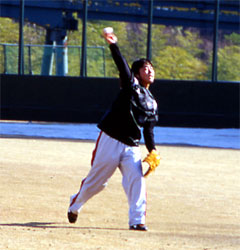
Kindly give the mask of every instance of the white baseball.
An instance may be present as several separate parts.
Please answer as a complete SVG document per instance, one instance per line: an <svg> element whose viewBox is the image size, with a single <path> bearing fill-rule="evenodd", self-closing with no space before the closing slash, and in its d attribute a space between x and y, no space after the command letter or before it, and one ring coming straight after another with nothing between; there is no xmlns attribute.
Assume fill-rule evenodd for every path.
<svg viewBox="0 0 240 250"><path fill-rule="evenodd" d="M107 27L103 29L103 33L105 34L109 34L113 33L113 28L111 27Z"/></svg>

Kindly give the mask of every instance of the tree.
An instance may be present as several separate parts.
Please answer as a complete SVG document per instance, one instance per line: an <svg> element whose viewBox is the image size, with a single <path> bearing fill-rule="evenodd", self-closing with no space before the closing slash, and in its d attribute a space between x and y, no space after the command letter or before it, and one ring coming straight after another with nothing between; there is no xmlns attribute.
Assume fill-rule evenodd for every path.
<svg viewBox="0 0 240 250"><path fill-rule="evenodd" d="M178 46L183 48L189 53L195 57L200 58L202 53L203 53L203 50L199 48L200 46L203 42L199 37L198 33L196 32L192 32L189 30L185 30L182 34L178 34L176 37L176 41L178 42Z"/></svg>
<svg viewBox="0 0 240 250"><path fill-rule="evenodd" d="M157 56L155 56L153 61L154 65L157 65L156 70L156 77L162 79L166 79L189 80L205 80L206 76L207 66L198 59L193 57L191 54L182 48L178 47L167 46L164 50L161 50Z"/></svg>
<svg viewBox="0 0 240 250"><path fill-rule="evenodd" d="M1 33L0 39L0 43L18 43L19 31L19 27L18 23L13 21L12 19L8 18L4 18L0 17L0 35Z"/></svg>
<svg viewBox="0 0 240 250"><path fill-rule="evenodd" d="M227 41L229 44L230 45L235 45L239 46L240 44L240 34L238 34L234 32L232 34L228 35L226 35L224 36Z"/></svg>
<svg viewBox="0 0 240 250"><path fill-rule="evenodd" d="M109 26L113 27L116 34L121 34L121 43L122 41L122 36L124 40L125 35L125 31L124 26L120 22L96 21L89 21L87 24L87 73L88 76L104 76L103 68L104 66L104 59L105 57L105 62L106 76L111 77L118 77L118 72L115 65L113 61L109 50L104 38L102 36L102 32L103 28ZM82 31L81 27L82 23L81 19L79 19L79 30L77 31L69 32L68 37L68 45L81 45ZM79 72L79 60L81 53L75 53L75 57L74 61L78 63L73 63L69 64L69 68L71 68L71 71ZM75 74L79 76L79 73Z"/></svg>
<svg viewBox="0 0 240 250"><path fill-rule="evenodd" d="M211 37L205 37L204 43L197 29L185 29L182 27L176 27L152 24L152 59L156 72L156 77L163 79L177 79L206 80L211 78L211 63L212 57L202 57L207 43L212 45ZM147 43L147 24L139 23L114 22L108 21L92 20L87 22L87 56L88 76L104 76L104 67L106 72L105 76L110 77L118 77L118 71L112 59L110 51L105 41L101 35L103 28L109 26L113 27L115 32L119 39L119 46L123 55L125 56L130 65L136 59L142 57L146 57ZM219 38L218 61L218 79L221 80L239 81L240 35L235 33ZM18 23L11 19L7 18L0 18L0 43L11 43L18 44L19 28ZM24 30L24 44L44 44L46 31L44 28L25 21ZM69 75L74 76L79 76L80 72L80 68L81 48L69 48L68 53ZM18 47L14 47L6 46L8 62L8 72L15 73L17 72ZM31 61L34 74L40 74L41 68L41 61L43 53L43 49L38 47L32 47L31 52ZM82 40L82 21L78 18L79 26L79 31L68 31L68 45L74 45L81 46ZM3 72L4 63L3 46L0 46L0 72ZM25 58L25 72L27 72L28 54L28 50L25 49L24 60ZM78 14L74 14L76 19Z"/></svg>
<svg viewBox="0 0 240 250"><path fill-rule="evenodd" d="M240 81L240 46L233 45L231 46L226 46L218 51L218 80L233 81Z"/></svg>

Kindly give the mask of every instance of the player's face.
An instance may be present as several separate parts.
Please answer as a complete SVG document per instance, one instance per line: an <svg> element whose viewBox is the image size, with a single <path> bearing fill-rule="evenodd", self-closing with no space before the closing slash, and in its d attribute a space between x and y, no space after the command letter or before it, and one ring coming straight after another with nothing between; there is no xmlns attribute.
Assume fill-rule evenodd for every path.
<svg viewBox="0 0 240 250"><path fill-rule="evenodd" d="M139 73L140 78L141 82L145 85L147 84L148 85L154 82L155 76L155 72L151 64L147 63L146 62L142 68L140 68Z"/></svg>

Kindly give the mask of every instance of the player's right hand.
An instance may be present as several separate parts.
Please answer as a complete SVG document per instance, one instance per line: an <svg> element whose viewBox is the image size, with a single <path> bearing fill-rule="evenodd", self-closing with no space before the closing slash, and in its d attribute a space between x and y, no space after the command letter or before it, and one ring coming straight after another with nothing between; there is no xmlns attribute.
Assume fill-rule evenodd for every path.
<svg viewBox="0 0 240 250"><path fill-rule="evenodd" d="M117 36L115 34L111 33L107 33L102 35L104 36L104 37L108 44L112 44L117 43Z"/></svg>

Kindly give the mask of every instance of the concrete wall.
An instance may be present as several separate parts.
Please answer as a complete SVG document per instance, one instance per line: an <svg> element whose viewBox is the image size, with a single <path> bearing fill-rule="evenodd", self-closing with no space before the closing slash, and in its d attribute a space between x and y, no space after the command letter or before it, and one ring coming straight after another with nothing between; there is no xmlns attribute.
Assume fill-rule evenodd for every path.
<svg viewBox="0 0 240 250"><path fill-rule="evenodd" d="M118 79L112 78L90 78L68 77L1 75L1 119L64 122L93 123L97 123L108 108L118 93L119 90ZM156 80L154 84L151 88L151 91L156 98L159 105L159 126L190 127L211 127L215 128L234 127L239 127L239 95L240 83L216 83L185 81L170 81Z"/></svg>

